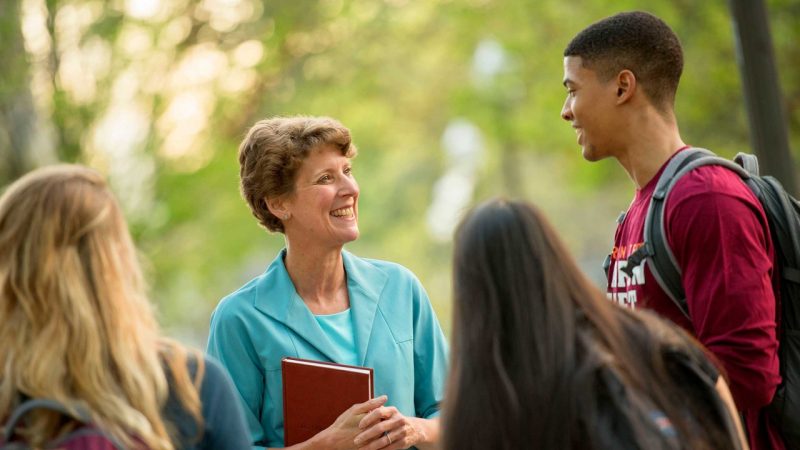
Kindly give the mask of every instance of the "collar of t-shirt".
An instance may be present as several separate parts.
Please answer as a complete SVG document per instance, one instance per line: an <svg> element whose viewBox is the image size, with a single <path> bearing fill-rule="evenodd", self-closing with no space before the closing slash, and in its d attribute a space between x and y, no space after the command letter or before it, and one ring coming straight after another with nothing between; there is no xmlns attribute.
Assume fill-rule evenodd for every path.
<svg viewBox="0 0 800 450"><path fill-rule="evenodd" d="M677 154L691 147L689 145L685 145L674 152L663 164L655 175L643 188L637 189L634 201L651 196L656 186L661 175L665 169L667 165Z"/></svg>

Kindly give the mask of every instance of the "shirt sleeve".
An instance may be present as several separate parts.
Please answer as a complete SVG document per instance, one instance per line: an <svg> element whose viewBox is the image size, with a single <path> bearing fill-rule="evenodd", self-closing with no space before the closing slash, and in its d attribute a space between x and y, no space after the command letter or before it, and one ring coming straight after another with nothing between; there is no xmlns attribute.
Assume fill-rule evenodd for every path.
<svg viewBox="0 0 800 450"><path fill-rule="evenodd" d="M447 343L429 299L426 293L418 280L414 277L414 353L415 383L414 400L417 417L428 418L438 417L446 379L448 360L448 348Z"/></svg>
<svg viewBox="0 0 800 450"><path fill-rule="evenodd" d="M207 358L205 363L206 367L201 389L201 397L205 430L201 448L210 450L222 448L234 450L251 448L243 412L233 383L223 368L216 362Z"/></svg>
<svg viewBox="0 0 800 450"><path fill-rule="evenodd" d="M742 410L759 408L769 404L780 381L776 331L776 305L771 278L773 261L770 238L765 216L755 198L735 189L725 191L699 188L676 198L667 205L667 238L680 267L690 316L696 337L720 362L729 378L731 390L738 408Z"/></svg>
<svg viewBox="0 0 800 450"><path fill-rule="evenodd" d="M261 421L261 413L264 395L264 371L260 364L244 317L244 313L222 302L212 315L207 350L207 354L218 360L235 382L235 390L242 405L245 419L249 430L251 441L256 446L264 446L265 434Z"/></svg>

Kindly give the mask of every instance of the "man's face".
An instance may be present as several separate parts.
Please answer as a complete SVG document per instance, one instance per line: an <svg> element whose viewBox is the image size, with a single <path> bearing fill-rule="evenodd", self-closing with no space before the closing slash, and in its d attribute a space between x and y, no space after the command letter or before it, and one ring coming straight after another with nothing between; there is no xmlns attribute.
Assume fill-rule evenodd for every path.
<svg viewBox="0 0 800 450"><path fill-rule="evenodd" d="M617 86L613 78L605 82L599 79L596 72L588 68L583 67L581 58L576 56L566 56L564 60L564 85L567 89L567 97L561 112L562 119L570 122L577 134L577 143L581 146L583 157L589 161L597 161L613 155L616 151L613 141L615 130L614 122L618 113L615 108L617 97Z"/></svg>

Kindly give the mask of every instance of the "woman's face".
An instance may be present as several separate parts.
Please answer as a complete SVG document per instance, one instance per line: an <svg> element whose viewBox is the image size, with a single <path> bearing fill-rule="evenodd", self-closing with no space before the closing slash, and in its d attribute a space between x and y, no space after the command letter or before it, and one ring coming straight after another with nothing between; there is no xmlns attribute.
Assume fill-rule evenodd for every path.
<svg viewBox="0 0 800 450"><path fill-rule="evenodd" d="M287 197L286 208L291 217L284 221L285 235L293 242L305 241L324 247L339 247L356 239L359 234L357 219L357 202L359 194L359 188L351 169L351 160L345 156L334 146L325 144L312 150L301 166L296 174L294 192Z"/></svg>

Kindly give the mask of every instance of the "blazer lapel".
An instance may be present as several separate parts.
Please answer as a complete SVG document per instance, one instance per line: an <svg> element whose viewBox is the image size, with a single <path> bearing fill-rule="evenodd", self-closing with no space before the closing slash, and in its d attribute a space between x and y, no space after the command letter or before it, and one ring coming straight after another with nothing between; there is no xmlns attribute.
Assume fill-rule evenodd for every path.
<svg viewBox="0 0 800 450"><path fill-rule="evenodd" d="M258 284L254 306L263 313L282 323L331 361L337 361L338 352L330 340L319 325L316 319L298 294L286 270L283 259L286 251L284 248L271 264Z"/></svg>
<svg viewBox="0 0 800 450"><path fill-rule="evenodd" d="M388 277L384 272L368 262L353 255L348 252L342 251L347 280L350 302L359 361L359 365L365 365L366 355L380 297Z"/></svg>

